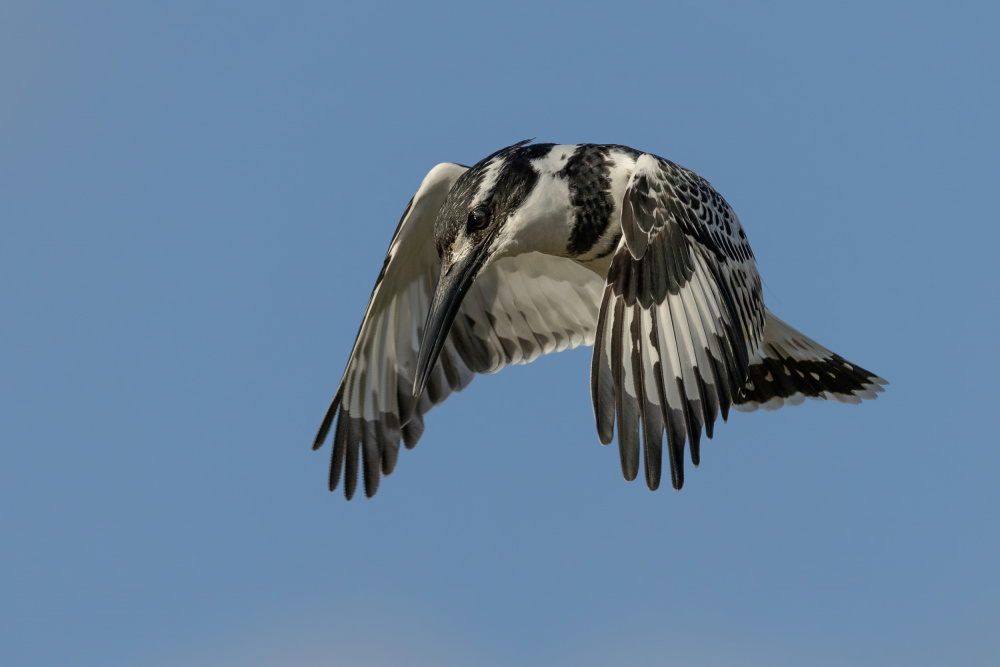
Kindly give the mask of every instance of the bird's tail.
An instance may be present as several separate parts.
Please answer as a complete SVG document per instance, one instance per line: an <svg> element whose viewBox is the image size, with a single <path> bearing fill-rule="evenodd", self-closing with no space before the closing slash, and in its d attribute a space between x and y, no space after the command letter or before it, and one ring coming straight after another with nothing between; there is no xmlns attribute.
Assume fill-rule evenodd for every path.
<svg viewBox="0 0 1000 667"><path fill-rule="evenodd" d="M880 377L844 359L798 331L768 311L766 318L763 342L756 358L751 361L748 381L734 401L734 409L747 412L758 409L775 410L785 405L799 405L807 398L835 400L846 403L859 403L864 399L874 399L888 382Z"/></svg>

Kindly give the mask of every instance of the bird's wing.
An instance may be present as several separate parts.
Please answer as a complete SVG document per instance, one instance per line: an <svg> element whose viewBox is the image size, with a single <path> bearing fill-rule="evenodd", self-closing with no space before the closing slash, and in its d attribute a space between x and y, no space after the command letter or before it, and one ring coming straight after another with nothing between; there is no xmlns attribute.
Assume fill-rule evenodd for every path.
<svg viewBox="0 0 1000 667"><path fill-rule="evenodd" d="M703 425L709 438L719 410L725 420L747 376L748 362L757 355L766 320L760 280L750 248L734 211L703 178L668 161L645 153L637 159L623 198L621 239L610 266L599 316L592 368L592 394L599 436L604 444L611 442L616 418L623 473L630 481L638 474L640 430L642 434L647 485L653 490L660 482L663 430L667 435L669 461L674 489L682 487L684 442L690 439L692 463L699 463L699 440Z"/></svg>
<svg viewBox="0 0 1000 667"><path fill-rule="evenodd" d="M542 354L592 344L604 280L572 261L533 253L499 260L488 267L475 281L465 297L422 395L416 400L411 394L418 350L440 266L433 235L434 221L451 187L467 167L446 163L430 171L405 211L388 250L342 380L315 439L314 449L319 448L333 429L330 489L336 488L343 468L345 494L349 500L356 490L359 462L363 467L366 495L373 496L383 474L390 475L396 464L401 439L408 448L415 445L423 431L423 415L451 394L466 387L476 373L493 373L507 365L532 361Z"/></svg>
<svg viewBox="0 0 1000 667"><path fill-rule="evenodd" d="M746 413L758 409L775 410L785 405L799 405L805 398L833 400L844 403L859 404L864 399L875 399L888 382L877 375L841 357L792 327L768 310L762 343L757 357L751 361L748 378L733 408Z"/></svg>

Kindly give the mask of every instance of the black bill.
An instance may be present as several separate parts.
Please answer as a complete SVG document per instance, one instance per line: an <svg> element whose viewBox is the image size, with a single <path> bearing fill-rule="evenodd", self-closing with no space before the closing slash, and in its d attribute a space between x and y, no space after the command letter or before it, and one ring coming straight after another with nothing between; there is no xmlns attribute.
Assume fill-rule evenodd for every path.
<svg viewBox="0 0 1000 667"><path fill-rule="evenodd" d="M464 298L478 273L485 255L484 249L490 244L484 243L479 249L442 268L429 309L417 357L413 394L416 399L420 396L442 349Z"/></svg>

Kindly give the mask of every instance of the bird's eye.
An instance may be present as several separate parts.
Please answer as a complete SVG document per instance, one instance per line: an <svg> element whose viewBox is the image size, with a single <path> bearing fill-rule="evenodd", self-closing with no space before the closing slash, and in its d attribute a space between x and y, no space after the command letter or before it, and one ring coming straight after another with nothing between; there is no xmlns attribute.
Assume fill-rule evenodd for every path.
<svg viewBox="0 0 1000 667"><path fill-rule="evenodd" d="M490 219L490 213L488 209L484 207L479 207L470 212L467 223L467 227L470 232L480 231L484 229L489 225Z"/></svg>

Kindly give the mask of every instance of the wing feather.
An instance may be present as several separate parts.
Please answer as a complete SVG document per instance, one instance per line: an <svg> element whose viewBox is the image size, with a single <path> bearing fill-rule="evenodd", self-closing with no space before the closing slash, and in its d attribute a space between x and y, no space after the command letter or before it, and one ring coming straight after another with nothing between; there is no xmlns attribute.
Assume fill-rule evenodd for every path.
<svg viewBox="0 0 1000 667"><path fill-rule="evenodd" d="M856 404L865 399L874 399L889 382L875 374L841 357L795 329L768 311L763 341L760 352L750 365L748 379L734 408L741 411L751 411L757 409L774 410L786 405L798 405L806 398L834 400L840 402Z"/></svg>
<svg viewBox="0 0 1000 667"><path fill-rule="evenodd" d="M661 158L645 154L637 159L622 201L622 239L612 259L600 313L592 376L592 393L600 438L611 440L608 398L614 397L624 477L633 479L638 455L637 432L643 431L647 484L654 489L659 482L662 433L666 434L673 487L682 487L685 442L690 442L692 461L697 465L700 458L700 437L703 427L710 438L717 414L727 418L729 407L747 380L749 360L756 357L763 333L765 312L753 257L736 217L727 204L702 178ZM619 369L626 352L633 360L631 368ZM605 378L610 364L610 382Z"/></svg>
<svg viewBox="0 0 1000 667"><path fill-rule="evenodd" d="M633 309L633 325L636 329L634 347L635 358L640 361L636 365L637 387L641 389L640 404L642 408L644 466L647 485L652 491L659 487L661 472L663 423L662 418L662 397L658 380L660 361L659 345L655 339L653 318L650 312L634 304Z"/></svg>
<svg viewBox="0 0 1000 667"><path fill-rule="evenodd" d="M625 302L619 299L615 304L611 341L612 347L611 353L612 375L616 390L615 394L618 429L619 449L623 474L626 480L631 481L636 478L639 459L639 433L638 412L631 375L631 364L626 366L625 361L630 358L631 346L631 338L623 333L627 328L629 312L625 310Z"/></svg>
<svg viewBox="0 0 1000 667"><path fill-rule="evenodd" d="M613 375L611 357L613 336L612 325L615 318L608 312L615 300L609 297L613 288L609 285L605 290L600 308L591 371L591 390L599 439L602 444L608 445L613 440L616 409L615 393L616 382Z"/></svg>

